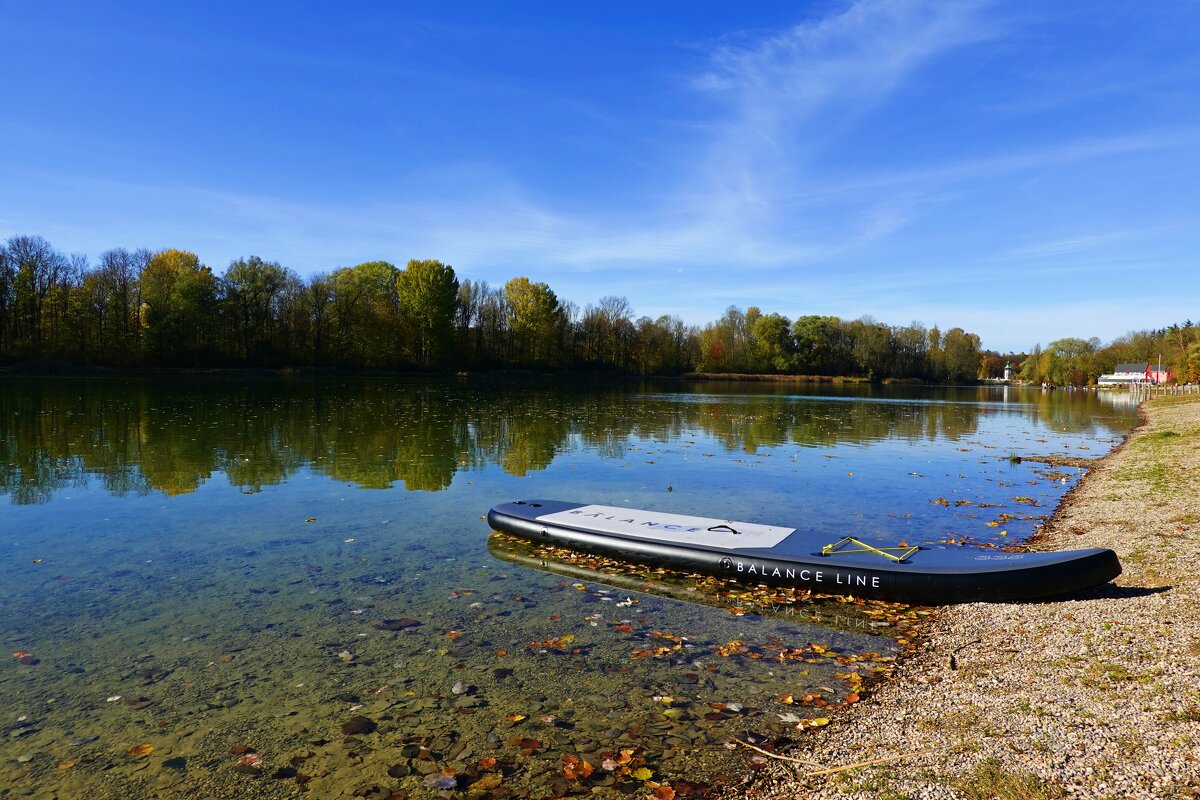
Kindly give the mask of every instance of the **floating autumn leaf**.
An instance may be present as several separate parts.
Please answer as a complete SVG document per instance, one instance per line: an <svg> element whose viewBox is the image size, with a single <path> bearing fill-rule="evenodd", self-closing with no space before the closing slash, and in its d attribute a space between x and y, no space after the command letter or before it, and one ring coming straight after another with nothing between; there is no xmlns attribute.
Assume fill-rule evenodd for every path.
<svg viewBox="0 0 1200 800"><path fill-rule="evenodd" d="M825 726L829 724L831 720L825 717L819 717L809 721L809 725L812 727L821 727Z"/></svg>
<svg viewBox="0 0 1200 800"><path fill-rule="evenodd" d="M256 767L262 764L263 760L261 756L256 753L250 753L243 756L236 762L236 766L243 767Z"/></svg>
<svg viewBox="0 0 1200 800"><path fill-rule="evenodd" d="M517 736L508 740L508 744L518 748L522 755L530 755L535 751L542 748L543 744L538 740Z"/></svg>
<svg viewBox="0 0 1200 800"><path fill-rule="evenodd" d="M462 636L462 632L457 630L450 630L445 635L449 638L454 639L458 638Z"/></svg>
<svg viewBox="0 0 1200 800"><path fill-rule="evenodd" d="M533 648L556 649L565 649L576 637L572 634L568 634L560 637L552 637L527 643L527 647Z"/></svg>
<svg viewBox="0 0 1200 800"><path fill-rule="evenodd" d="M848 693L845 697L845 701L851 704L856 703L860 700L860 696L856 693Z"/></svg>
<svg viewBox="0 0 1200 800"><path fill-rule="evenodd" d="M940 497L929 501L933 504L944 506L950 506L950 501L944 497Z"/></svg>
<svg viewBox="0 0 1200 800"><path fill-rule="evenodd" d="M514 724L523 720L527 718L527 716L522 714L510 713L505 716L505 721L511 724Z"/></svg>
<svg viewBox="0 0 1200 800"><path fill-rule="evenodd" d="M667 785L659 785L652 791L652 797L656 800L674 800L676 793L675 789Z"/></svg>
<svg viewBox="0 0 1200 800"><path fill-rule="evenodd" d="M27 651L16 651L12 653L12 657L16 659L20 659L25 658L31 655L31 653Z"/></svg>
<svg viewBox="0 0 1200 800"><path fill-rule="evenodd" d="M645 767L641 767L631 772L631 775L635 778L642 781L646 781L653 777L653 772L649 769Z"/></svg>
<svg viewBox="0 0 1200 800"><path fill-rule="evenodd" d="M479 769L486 771L494 769L497 763L497 759L489 756L481 758L478 762Z"/></svg>
<svg viewBox="0 0 1200 800"><path fill-rule="evenodd" d="M588 762L571 755L566 755L562 757L564 762L563 773L564 777L573 780L580 780L585 779L592 774L594 767Z"/></svg>
<svg viewBox="0 0 1200 800"><path fill-rule="evenodd" d="M131 747L127 752L128 755L134 757L144 757L150 755L154 750L153 744L143 743Z"/></svg>
<svg viewBox="0 0 1200 800"><path fill-rule="evenodd" d="M67 770L73 768L77 763L77 759L69 759L58 764L57 767L60 770Z"/></svg>

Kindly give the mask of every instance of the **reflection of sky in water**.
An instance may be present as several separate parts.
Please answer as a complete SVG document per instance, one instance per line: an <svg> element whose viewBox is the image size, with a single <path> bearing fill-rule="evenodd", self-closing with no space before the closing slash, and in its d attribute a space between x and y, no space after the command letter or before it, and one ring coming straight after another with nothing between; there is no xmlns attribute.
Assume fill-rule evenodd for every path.
<svg viewBox="0 0 1200 800"><path fill-rule="evenodd" d="M404 754L413 742L438 739L440 768L455 770L463 789L478 758L493 756L507 767L504 784L532 797L550 791L564 752L590 756L632 748L656 774L703 774L696 752L726 753L704 745L751 731L779 735L822 710L781 705L778 697L818 690L834 700L848 692L847 665L721 656L713 649L733 640L800 648L817 641L846 654L893 650L891 639L804 625L810 615L736 617L723 610L656 597L610 588L497 560L488 554L483 513L498 501L536 495L793 525L830 532L933 541L951 534L985 540L1026 536L1037 521L1016 519L992 528L998 514L1047 515L1078 471L1007 461L1010 454L1100 455L1135 422L1134 414L1086 395L1020 393L1021 403L996 403L996 390L916 390L918 403L900 402L897 389L867 389L889 402L805 396L707 386L700 395L650 386L652 392L372 381L290 384L213 382L177 389L150 382L10 380L0 395L0 578L1 634L10 652L31 652L40 664L0 664L0 754L20 781L119 798L127 779L157 790L195 780L213 797L256 796L231 778L231 746L252 745L263 755L270 792L304 774L320 797L370 782L425 791L424 765ZM340 726L357 713L378 723L356 757L349 760ZM377 629L376 623L403 616L422 623L401 634ZM544 746L526 758L507 743L517 733ZM139 742L156 745L146 761L125 755ZM561 650L529 644L572 637Z"/></svg>

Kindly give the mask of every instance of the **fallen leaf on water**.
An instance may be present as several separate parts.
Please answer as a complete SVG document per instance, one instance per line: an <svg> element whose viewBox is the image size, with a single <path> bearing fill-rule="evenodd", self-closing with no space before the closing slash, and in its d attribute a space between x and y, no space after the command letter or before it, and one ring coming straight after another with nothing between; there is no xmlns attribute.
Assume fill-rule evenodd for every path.
<svg viewBox="0 0 1200 800"><path fill-rule="evenodd" d="M261 756L255 753L250 753L243 756L236 762L236 766L247 767L255 767L261 765L263 760Z"/></svg>
<svg viewBox="0 0 1200 800"><path fill-rule="evenodd" d="M857 702L860 700L860 696L856 693L848 693L845 697L845 701L852 704Z"/></svg>
<svg viewBox="0 0 1200 800"><path fill-rule="evenodd" d="M462 632L457 630L452 630L444 634L449 638L453 639L458 638L462 636Z"/></svg>
<svg viewBox="0 0 1200 800"><path fill-rule="evenodd" d="M127 755L135 757L142 757L150 755L154 750L153 744L143 743L132 747L127 751Z"/></svg>
<svg viewBox="0 0 1200 800"><path fill-rule="evenodd" d="M27 651L17 651L12 654L13 658L19 659L24 658L32 654Z"/></svg>
<svg viewBox="0 0 1200 800"><path fill-rule="evenodd" d="M480 759L477 766L482 770L491 770L496 766L497 762L496 758L488 756Z"/></svg>
<svg viewBox="0 0 1200 800"><path fill-rule="evenodd" d="M317 517L308 517L310 518L306 518L305 522L307 523L311 523L317 521Z"/></svg>
<svg viewBox="0 0 1200 800"><path fill-rule="evenodd" d="M643 781L649 780L653 776L653 772L644 766L633 771L631 774L634 778Z"/></svg>
<svg viewBox="0 0 1200 800"><path fill-rule="evenodd" d="M514 724L523 720L527 718L526 715L513 713L512 714L508 714L504 717L507 723Z"/></svg>
<svg viewBox="0 0 1200 800"><path fill-rule="evenodd" d="M65 770L69 769L73 767L77 764L77 760L72 759L61 762L56 766L60 770Z"/></svg>
<svg viewBox="0 0 1200 800"><path fill-rule="evenodd" d="M674 800L676 793L675 789L666 785L660 785L654 789L652 796L657 800Z"/></svg>
<svg viewBox="0 0 1200 800"><path fill-rule="evenodd" d="M563 770L563 776L571 780L585 779L591 775L594 769L590 763L573 756L563 756L564 765Z"/></svg>

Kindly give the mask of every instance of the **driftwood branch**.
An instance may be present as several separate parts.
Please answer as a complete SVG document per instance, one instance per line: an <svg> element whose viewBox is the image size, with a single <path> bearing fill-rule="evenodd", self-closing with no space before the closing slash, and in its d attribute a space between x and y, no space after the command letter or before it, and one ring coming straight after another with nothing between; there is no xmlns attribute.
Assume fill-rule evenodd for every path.
<svg viewBox="0 0 1200 800"><path fill-rule="evenodd" d="M802 774L801 777L807 778L824 776L843 772L862 767L871 766L921 755L931 752L940 748L927 748L835 767L824 768L818 763L781 755L770 752L732 736L733 741L747 748L773 759L810 768L816 768Z"/></svg>

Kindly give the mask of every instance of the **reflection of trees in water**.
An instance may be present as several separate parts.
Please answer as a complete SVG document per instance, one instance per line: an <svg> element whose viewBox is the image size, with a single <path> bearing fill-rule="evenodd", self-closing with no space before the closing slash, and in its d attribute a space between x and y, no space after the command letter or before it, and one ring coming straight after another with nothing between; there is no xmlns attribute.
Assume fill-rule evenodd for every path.
<svg viewBox="0 0 1200 800"><path fill-rule="evenodd" d="M546 469L561 452L581 448L604 458L622 458L633 441L675 441L698 435L709 435L728 449L749 452L787 444L818 447L892 439L912 441L967 438L975 435L982 417L1006 408L983 389L943 393L950 402L855 402L856 398L782 396L776 391L662 395L625 387L607 388L371 380L321 381L141 381L8 379L0 393L0 488L15 503L46 502L57 489L83 486L92 474L112 493L189 493L219 472L245 492L280 483L304 467L363 488L387 488L401 481L408 490L438 491L448 487L457 473L497 465L513 476ZM1058 431L1103 433L1127 429L1126 420L1084 393L1059 393L1023 395L1019 413ZM882 389L862 389L862 398L896 398Z"/></svg>

